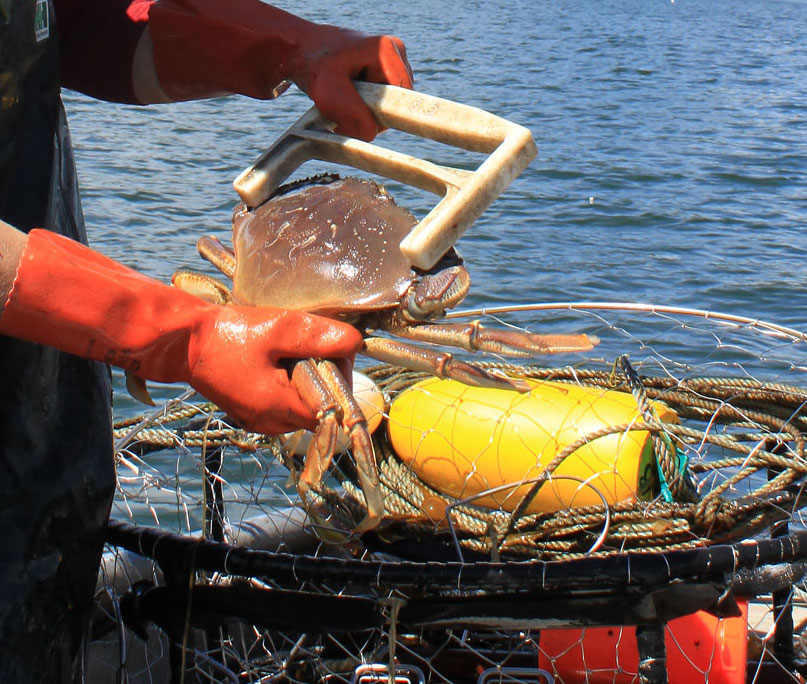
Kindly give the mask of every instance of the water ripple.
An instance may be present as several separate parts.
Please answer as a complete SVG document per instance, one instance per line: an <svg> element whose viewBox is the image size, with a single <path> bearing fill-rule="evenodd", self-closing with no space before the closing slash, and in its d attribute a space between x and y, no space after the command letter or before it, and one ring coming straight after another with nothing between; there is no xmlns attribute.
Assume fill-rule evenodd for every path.
<svg viewBox="0 0 807 684"><path fill-rule="evenodd" d="M468 0L456 12L426 0L399 3L313 2L286 5L312 19L397 34L405 39L420 89L493 111L531 128L541 155L476 224L459 244L473 275L472 303L613 299L721 309L807 328L807 285L804 226L807 215L807 97L802 76L807 72L807 3L762 4L746 0L651 2L636 0L552 3L517 0L502 4ZM293 90L273 103L234 97L144 109L103 104L73 94L67 97L90 236L98 249L165 279L175 267L198 264L194 243L202 232L227 233L235 201L231 181L310 105L302 94ZM419 156L472 168L480 159L390 133L380 140ZM423 215L434 198L391 184L398 200Z"/></svg>

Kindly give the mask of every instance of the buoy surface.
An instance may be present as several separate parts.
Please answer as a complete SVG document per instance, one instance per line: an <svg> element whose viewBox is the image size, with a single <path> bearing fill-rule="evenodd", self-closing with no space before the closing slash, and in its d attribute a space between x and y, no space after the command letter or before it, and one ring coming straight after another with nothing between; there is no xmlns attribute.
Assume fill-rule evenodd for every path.
<svg viewBox="0 0 807 684"><path fill-rule="evenodd" d="M531 488L524 481L537 478L557 455L570 445L586 437L591 438L565 458L528 506L527 512L551 512L566 508L651 498L657 485L656 464L648 431L628 430L626 426L644 421L632 395L628 393L550 381L531 381L533 388L528 393L468 386L457 381L431 378L414 385L395 398L389 410L388 433L394 452L427 484L444 494L459 499L480 495L472 503L512 512ZM659 420L677 423L677 414L660 402L653 403ZM594 437L595 433L621 426L615 433ZM492 494L487 491L505 485L507 489Z"/></svg>

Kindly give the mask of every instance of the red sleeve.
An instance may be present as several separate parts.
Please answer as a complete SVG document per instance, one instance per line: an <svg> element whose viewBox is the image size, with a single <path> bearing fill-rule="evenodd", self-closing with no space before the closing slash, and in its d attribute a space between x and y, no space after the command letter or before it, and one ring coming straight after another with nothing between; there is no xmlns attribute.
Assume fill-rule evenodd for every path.
<svg viewBox="0 0 807 684"><path fill-rule="evenodd" d="M54 5L59 34L63 86L102 99L119 102L133 103L132 64L135 49L148 20L148 10L155 0L54 0Z"/></svg>

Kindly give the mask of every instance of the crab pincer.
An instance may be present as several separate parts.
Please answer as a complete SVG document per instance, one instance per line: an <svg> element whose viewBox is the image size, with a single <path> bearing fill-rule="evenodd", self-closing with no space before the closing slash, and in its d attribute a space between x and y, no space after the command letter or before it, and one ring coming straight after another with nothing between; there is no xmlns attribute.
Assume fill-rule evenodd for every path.
<svg viewBox="0 0 807 684"><path fill-rule="evenodd" d="M365 418L347 382L334 362L326 360L316 361L309 359L296 362L292 371L292 382L303 400L316 416L318 424L307 450L304 467L298 482L298 489L303 496L311 489L317 491L337 449L337 438L341 427L349 438L361 488L365 498L367 511L366 517L356 526L356 531L360 532L375 528L379 523L384 513L384 500L381 492L374 449Z"/></svg>

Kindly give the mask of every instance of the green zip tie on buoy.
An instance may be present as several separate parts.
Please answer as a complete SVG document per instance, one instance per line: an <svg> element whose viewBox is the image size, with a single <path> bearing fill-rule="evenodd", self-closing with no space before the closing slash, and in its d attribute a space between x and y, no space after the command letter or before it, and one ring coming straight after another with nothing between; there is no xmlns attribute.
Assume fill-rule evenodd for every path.
<svg viewBox="0 0 807 684"><path fill-rule="evenodd" d="M676 477L680 477L684 481L689 482L689 477L687 468L688 464L688 456L683 450L668 443L668 444L674 451L676 458ZM674 503L674 498L662 468L660 461L656 458L656 464L659 478L660 488L660 493L664 501L668 503ZM662 439L670 440L665 434Z"/></svg>

